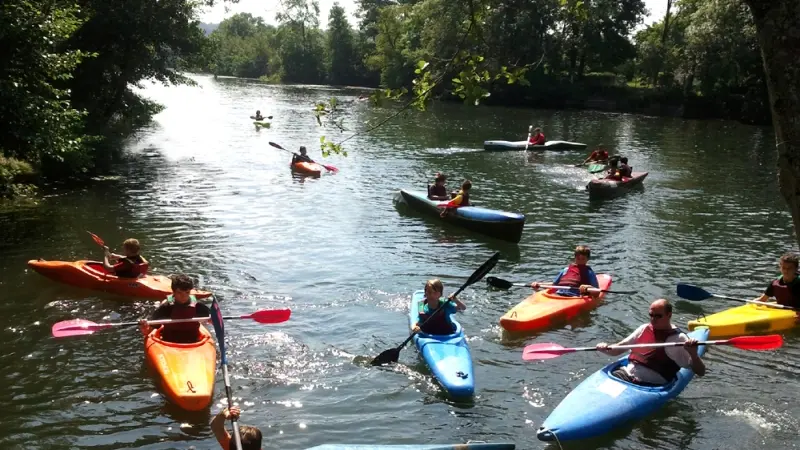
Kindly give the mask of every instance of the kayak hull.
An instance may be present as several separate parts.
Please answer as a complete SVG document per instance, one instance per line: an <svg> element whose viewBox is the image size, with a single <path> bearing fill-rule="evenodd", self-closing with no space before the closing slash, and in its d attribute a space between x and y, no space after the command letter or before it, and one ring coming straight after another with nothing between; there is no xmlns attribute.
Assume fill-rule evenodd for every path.
<svg viewBox="0 0 800 450"><path fill-rule="evenodd" d="M645 387L626 382L609 374L622 364L627 364L627 355L594 373L582 382L565 397L547 418L537 432L538 439L544 441L567 441L590 438L604 434L620 426L643 418L655 412L670 400L678 396L690 382L694 375L691 369L681 369L675 379L666 385L655 387ZM699 328L689 334L692 339L707 340L708 328ZM706 346L699 346L698 353L702 355Z"/></svg>
<svg viewBox="0 0 800 450"><path fill-rule="evenodd" d="M708 327L710 331L710 338L716 338L765 333L772 333L793 328L797 325L798 313L794 311L753 304L749 304L733 308L688 322L689 329L693 330L699 327Z"/></svg>
<svg viewBox="0 0 800 450"><path fill-rule="evenodd" d="M172 294L171 279L163 276L144 275L138 278L120 278L107 272L99 262L81 260L73 262L59 261L30 260L27 265L38 273L52 280L80 288L102 291L129 297L162 299ZM192 294L199 298L209 297L212 293L193 289Z"/></svg>
<svg viewBox="0 0 800 450"><path fill-rule="evenodd" d="M532 151L559 150L578 150L585 149L588 145L581 143L555 140L553 141L547 141L542 145L527 145L527 150ZM493 140L484 141L484 151L516 151L525 150L527 141L515 141Z"/></svg>
<svg viewBox="0 0 800 450"><path fill-rule="evenodd" d="M156 371L159 381L159 385L163 393L169 401L188 411L198 411L206 409L210 404L212 400L215 379L216 363L216 348L210 333L204 326L200 326L200 339L197 343L181 344L163 341L160 336L161 328L154 330L145 338L145 348L146 362Z"/></svg>
<svg viewBox="0 0 800 450"><path fill-rule="evenodd" d="M633 188L641 185L649 172L633 172L632 177L624 179L620 181L604 179L596 179L589 182L587 188L590 198L610 198L618 196L628 192Z"/></svg>
<svg viewBox="0 0 800 450"><path fill-rule="evenodd" d="M540 330L563 324L584 312L593 309L600 304L606 294L601 293L596 300L589 296L570 297L558 295L554 290L548 289L536 292L515 306L500 318L499 324L506 330L512 332L528 332ZM597 274L600 289L609 289L612 283L612 276L605 274Z"/></svg>
<svg viewBox="0 0 800 450"><path fill-rule="evenodd" d="M314 176L319 176L324 172L325 168L319 164L315 163L310 163L301 161L297 163L289 165L293 172Z"/></svg>
<svg viewBox="0 0 800 450"><path fill-rule="evenodd" d="M439 384L453 397L470 397L474 395L475 385L471 352L461 325L453 319L456 329L454 333L447 335L432 335L418 332L413 338L413 342ZM409 324L411 329L417 323L420 303L424 300L424 291L420 290L413 293L411 300L409 312Z"/></svg>
<svg viewBox="0 0 800 450"><path fill-rule="evenodd" d="M352 444L328 444L313 447L305 450L515 450L516 446L512 443L467 443L465 444L442 444L420 445L406 445Z"/></svg>
<svg viewBox="0 0 800 450"><path fill-rule="evenodd" d="M594 164L589 164L587 167L587 171L592 174L602 172L608 169L609 166L605 163L592 163Z"/></svg>
<svg viewBox="0 0 800 450"><path fill-rule="evenodd" d="M405 202L412 208L418 211L469 230L507 241L516 243L520 241L526 218L523 214L507 212L472 206L462 207L451 209L445 218L441 218L443 207L447 202L429 200L425 192L407 190L403 189L400 193Z"/></svg>

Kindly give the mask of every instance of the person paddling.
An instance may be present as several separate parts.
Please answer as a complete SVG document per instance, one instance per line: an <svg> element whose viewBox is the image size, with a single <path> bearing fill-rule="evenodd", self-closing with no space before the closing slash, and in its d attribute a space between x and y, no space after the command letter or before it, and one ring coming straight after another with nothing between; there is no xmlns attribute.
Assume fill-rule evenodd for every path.
<svg viewBox="0 0 800 450"><path fill-rule="evenodd" d="M164 300L151 315L149 320L172 319L188 319L196 317L210 317L210 309L204 304L198 302L195 296L190 294L194 284L191 278L183 274L173 275L171 285L173 293ZM200 322L185 322L161 325L161 340L177 343L193 343L198 341ZM139 323L140 329L144 336L149 335L153 329L148 323L148 319L141 319Z"/></svg>
<svg viewBox="0 0 800 450"><path fill-rule="evenodd" d="M692 339L671 323L672 313L672 306L667 299L658 299L651 304L649 310L650 322L642 325L627 337L614 345L621 345L674 342L684 342L683 347L639 348L633 349L628 359L629 363L614 370L610 373L619 379L643 386L659 386L669 383L674 379L681 368L691 368L695 374L701 377L706 374L706 366L698 354L697 339ZM627 350L609 348L609 344L602 342L596 345L597 350L612 356L620 355Z"/></svg>
<svg viewBox="0 0 800 450"><path fill-rule="evenodd" d="M440 300L443 294L443 283L437 279L432 279L427 282L424 289L425 297L418 308L419 314L417 323L412 327L412 331L422 331L423 333L435 335L447 335L451 334L456 330L450 316L458 312L466 310L466 305L452 295L447 298L446 303L441 310L432 315L441 305ZM421 323L424 323L424 327L420 328Z"/></svg>
<svg viewBox="0 0 800 450"><path fill-rule="evenodd" d="M436 173L434 184L428 186L428 198L432 200L447 201L450 199L445 185L446 179L446 175L440 173Z"/></svg>
<svg viewBox="0 0 800 450"><path fill-rule="evenodd" d="M541 128L536 128L534 129L529 141L529 145L544 145L546 141L545 139L545 135L542 133Z"/></svg>
<svg viewBox="0 0 800 450"><path fill-rule="evenodd" d="M767 287L762 295L754 300L764 302L774 297L778 304L795 308L800 308L800 277L797 276L798 266L800 262L798 255L790 253L786 253L780 257L779 264L781 274L778 278L773 280ZM800 320L800 315L797 319Z"/></svg>
<svg viewBox="0 0 800 450"><path fill-rule="evenodd" d="M585 165L591 162L604 162L608 161L609 157L609 153L602 147L597 147L581 165Z"/></svg>
<svg viewBox="0 0 800 450"><path fill-rule="evenodd" d="M225 450L237 450L235 441L232 436L225 427L225 422L232 419L236 420L240 417L241 409L235 406L230 409L226 408L216 415L212 421L210 427L222 449ZM262 450L262 433L257 427L242 425L239 429L242 450Z"/></svg>
<svg viewBox="0 0 800 450"><path fill-rule="evenodd" d="M265 119L261 114L260 110L257 110L254 117L253 118L258 121L262 121Z"/></svg>
<svg viewBox="0 0 800 450"><path fill-rule="evenodd" d="M557 294L563 296L577 296L590 295L595 298L600 295L600 292L588 292L589 287L599 288L599 283L596 275L592 269L588 264L588 260L590 259L591 251L589 247L582 245L575 247L573 262L566 267L556 276L552 282L553 285L568 286L579 288L577 292L572 290L558 290ZM541 287L539 282L535 282L531 284L532 288L537 290Z"/></svg>
<svg viewBox="0 0 800 450"><path fill-rule="evenodd" d="M123 241L123 247L124 255L120 255L112 253L107 246L103 246L104 252L104 258L103 265L106 270L121 278L136 278L146 274L150 264L140 254L140 242L136 239L130 238Z"/></svg>
<svg viewBox="0 0 800 450"><path fill-rule="evenodd" d="M300 154L294 154L291 163L291 165L295 165L296 163L301 162L314 163L314 162L311 158L307 156L307 151L305 146L301 146L299 149Z"/></svg>

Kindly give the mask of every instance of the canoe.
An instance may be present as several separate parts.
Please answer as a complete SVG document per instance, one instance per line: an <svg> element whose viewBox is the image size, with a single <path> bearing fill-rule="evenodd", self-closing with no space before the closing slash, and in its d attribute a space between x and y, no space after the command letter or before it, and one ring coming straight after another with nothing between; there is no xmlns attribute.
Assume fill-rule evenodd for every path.
<svg viewBox="0 0 800 450"><path fill-rule="evenodd" d="M604 171L607 170L608 166L606 163L592 163L587 166L587 168L588 172L593 174L595 173L599 173Z"/></svg>
<svg viewBox="0 0 800 450"><path fill-rule="evenodd" d="M629 191L634 187L641 185L644 180L647 176L649 172L633 172L631 177L624 177L621 181L605 179L596 179L589 182L587 186L590 198L608 198L617 196L625 193Z"/></svg>
<svg viewBox="0 0 800 450"><path fill-rule="evenodd" d="M405 202L412 208L423 213L434 216L439 219L470 230L510 242L519 242L524 226L525 218L523 214L507 212L474 206L460 207L451 210L444 219L440 215L443 210L439 205L446 205L447 201L436 201L428 199L426 192L406 190L402 189L400 193Z"/></svg>
<svg viewBox="0 0 800 450"><path fill-rule="evenodd" d="M311 163L302 161L294 164L290 165L291 170L295 172L313 176L319 176L326 170L322 165L315 163Z"/></svg>
<svg viewBox="0 0 800 450"><path fill-rule="evenodd" d="M305 450L515 450L515 444L511 443L467 443L465 444L442 444L420 445L407 445L353 444L329 444L312 447Z"/></svg>
<svg viewBox="0 0 800 450"><path fill-rule="evenodd" d="M209 331L201 324L200 329L200 340L194 343L182 344L169 342L161 340L161 328L152 331L145 339L145 349L146 361L157 373L161 389L168 400L186 410L191 411L198 411L203 410L209 406L212 400L215 379L216 363L216 347Z"/></svg>
<svg viewBox="0 0 800 450"><path fill-rule="evenodd" d="M418 332L413 338L413 342L439 384L453 397L469 397L474 394L475 384L471 353L462 326L453 318L456 329L454 333L447 335L432 335ZM409 315L409 325L411 329L417 323L420 304L424 299L424 291L420 290L413 293L410 304Z"/></svg>
<svg viewBox="0 0 800 450"><path fill-rule="evenodd" d="M542 145L528 145L526 149L531 150L541 151L548 150L576 150L585 149L588 145L581 143L557 140L547 141ZM514 151L525 150L527 141L515 141L493 140L484 141L484 151Z"/></svg>
<svg viewBox="0 0 800 450"><path fill-rule="evenodd" d="M172 294L170 277L147 275L136 278L122 278L109 274L100 262L81 260L73 262L59 261L29 260L28 266L40 274L55 281L81 288L102 291L129 297L163 299ZM192 294L199 298L205 298L211 296L210 292L193 289Z"/></svg>
<svg viewBox="0 0 800 450"><path fill-rule="evenodd" d="M601 302L605 295L601 292L596 301L591 296L573 297L558 295L554 289L546 289L534 293L508 311L499 321L501 327L508 331L515 332L527 332L545 329L557 325L561 325L583 312L593 309ZM612 276L605 274L597 274L599 289L609 289L612 283Z"/></svg>
<svg viewBox="0 0 800 450"><path fill-rule="evenodd" d="M715 338L762 333L770 333L790 329L797 325L798 315L797 311L776 308L753 304L749 304L732 308L688 322L689 329L693 330L699 327L708 327L710 331L710 337Z"/></svg>
<svg viewBox="0 0 800 450"><path fill-rule="evenodd" d="M599 436L627 423L644 418L658 410L666 403L680 394L692 379L694 374L691 369L681 369L674 380L664 386L652 387L639 386L619 379L611 375L611 371L628 362L627 355L596 372L582 382L565 397L547 418L537 432L538 439L544 441L568 441ZM707 340L708 328L699 328L689 334L692 339ZM702 355L706 346L699 346L698 353Z"/></svg>

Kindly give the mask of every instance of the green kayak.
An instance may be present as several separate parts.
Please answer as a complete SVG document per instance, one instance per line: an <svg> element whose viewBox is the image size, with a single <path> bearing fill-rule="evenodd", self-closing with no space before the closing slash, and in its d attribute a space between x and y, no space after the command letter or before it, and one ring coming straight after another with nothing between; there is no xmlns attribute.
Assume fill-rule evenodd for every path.
<svg viewBox="0 0 800 450"><path fill-rule="evenodd" d="M605 164L600 163L600 164L594 163L596 164L589 164L587 167L588 172L593 174L596 173L602 172L606 170L608 166Z"/></svg>

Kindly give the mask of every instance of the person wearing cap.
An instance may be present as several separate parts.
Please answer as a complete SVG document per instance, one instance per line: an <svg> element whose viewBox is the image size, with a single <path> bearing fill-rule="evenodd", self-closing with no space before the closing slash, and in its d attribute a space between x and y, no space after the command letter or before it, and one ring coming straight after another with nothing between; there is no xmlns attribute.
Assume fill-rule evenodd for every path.
<svg viewBox="0 0 800 450"><path fill-rule="evenodd" d="M446 201L450 200L450 197L445 186L446 179L447 179L445 175L440 173L436 173L435 180L434 184L428 186L428 198L431 200Z"/></svg>
<svg viewBox="0 0 800 450"><path fill-rule="evenodd" d="M538 128L535 128L533 133L530 138L529 143L531 145L544 145L545 143L545 135L542 133L541 128L536 127Z"/></svg>

